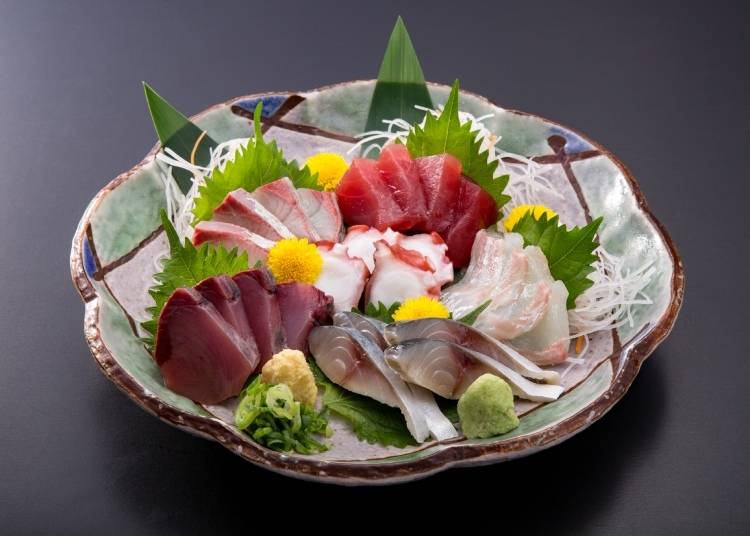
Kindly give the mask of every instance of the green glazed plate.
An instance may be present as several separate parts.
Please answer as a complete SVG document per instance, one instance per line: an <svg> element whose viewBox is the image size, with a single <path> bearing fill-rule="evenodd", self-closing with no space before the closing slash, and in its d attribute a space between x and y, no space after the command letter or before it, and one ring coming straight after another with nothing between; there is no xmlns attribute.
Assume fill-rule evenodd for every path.
<svg viewBox="0 0 750 536"><path fill-rule="evenodd" d="M565 394L557 401L543 405L519 402L520 426L504 436L483 440L460 439L404 449L386 448L357 441L342 423L333 422L335 432L329 452L312 456L276 453L252 442L232 425L230 406L203 407L165 388L157 366L140 341L139 323L145 320L156 257L167 249L158 214L166 203L162 180L163 164L154 159L158 145L137 166L115 178L96 195L84 213L71 244L71 277L85 304L84 330L92 355L106 376L142 408L174 426L216 441L252 463L290 476L349 485L391 483L425 477L450 467L495 463L527 455L561 442L599 419L626 393L644 361L671 330L681 305L684 285L682 262L668 233L651 212L638 185L626 167L605 148L576 131L531 114L501 108L479 96L463 91L461 109L477 115L495 114L484 123L493 133L502 135L500 148L532 158L545 167L545 176L569 194L551 206L570 223L583 224L591 214L605 217L599 237L609 251L625 256L626 265L635 267L652 260L657 272L646 290L654 303L635 308L634 324L594 335L585 363L564 376ZM209 108L192 119L217 142L252 136L251 111L262 100L265 137L275 139L288 158L302 162L316 152L331 151L345 154L365 127L374 81L353 81L301 93L286 92L240 97ZM430 94L436 106L446 101L450 87L430 83Z"/></svg>

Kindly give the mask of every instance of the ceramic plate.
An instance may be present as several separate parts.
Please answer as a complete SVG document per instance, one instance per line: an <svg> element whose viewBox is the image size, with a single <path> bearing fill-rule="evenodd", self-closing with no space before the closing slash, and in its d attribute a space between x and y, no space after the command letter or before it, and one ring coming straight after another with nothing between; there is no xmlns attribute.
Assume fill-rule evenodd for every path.
<svg viewBox="0 0 750 536"><path fill-rule="evenodd" d="M333 422L335 432L330 451L312 456L277 453L252 442L232 425L231 412L222 406L203 407L164 388L159 370L140 340L139 323L145 319L156 256L167 248L158 213L165 205L162 164L154 159L156 146L142 162L113 180L91 201L80 222L72 243L71 268L73 279L85 303L84 332L92 353L105 375L141 407L172 425L216 441L250 462L295 477L346 484L389 483L424 477L450 467L498 462L524 456L556 444L582 430L601 417L625 394L646 358L670 332L683 299L683 270L679 256L665 229L651 213L637 183L625 166L603 147L571 129L527 113L503 109L480 97L463 91L461 108L476 115L494 114L484 125L502 136L501 149L534 158L544 168L546 178L568 192L565 200L551 200L549 204L570 223L585 224L590 214L605 216L599 238L610 252L625 256L626 264L634 267L652 259L657 272L646 290L654 303L634 309L634 324L594 336L584 365L576 366L565 375L566 394L550 404L519 403L520 426L506 435L484 440L458 440L427 443L407 449L387 448L359 442L341 423ZM250 118L257 102L261 99L265 137L275 139L288 158L300 162L322 150L345 154L355 141L354 135L363 131L374 81L355 81L305 92L245 96L211 107L192 119L217 142L253 135ZM441 105L450 93L447 86L430 84L433 101Z"/></svg>

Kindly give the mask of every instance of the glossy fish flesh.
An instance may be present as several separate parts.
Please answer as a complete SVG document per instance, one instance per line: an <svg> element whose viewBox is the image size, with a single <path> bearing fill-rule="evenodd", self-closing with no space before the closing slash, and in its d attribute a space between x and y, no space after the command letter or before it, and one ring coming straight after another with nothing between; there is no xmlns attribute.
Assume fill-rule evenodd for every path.
<svg viewBox="0 0 750 536"><path fill-rule="evenodd" d="M268 252L275 243L240 226L228 223L216 221L202 221L195 227L192 239L194 245L198 246L206 242L220 245L229 250L236 248L240 251L248 252L249 265L253 266L258 262L265 262Z"/></svg>
<svg viewBox="0 0 750 536"><path fill-rule="evenodd" d="M273 214L245 190L240 188L228 194L220 205L214 211L212 220L233 224L243 227L252 233L259 235L269 240L274 241L294 237L293 233Z"/></svg>
<svg viewBox="0 0 750 536"><path fill-rule="evenodd" d="M195 290L190 288L180 288L174 292L165 305L159 319L156 340L155 359L168 388L199 403L210 404L218 403L239 393L258 362L258 354L219 313L212 303Z"/></svg>
<svg viewBox="0 0 750 536"><path fill-rule="evenodd" d="M558 372L550 370L544 370L522 355L512 347L497 340L468 325L450 319L426 318L412 321L389 324L384 329L384 337L389 345L394 345L415 339L428 339L453 343L488 356L517 372L525 377L553 384L558 384L560 380Z"/></svg>
<svg viewBox="0 0 750 536"><path fill-rule="evenodd" d="M458 399L475 380L484 373L494 374L506 380L516 396L527 400L549 402L557 399L563 393L563 388L558 385L542 384L531 382L509 367L490 357L462 346L444 341L424 339L414 339L388 348L385 352L385 360L405 381L421 386L445 398Z"/></svg>
<svg viewBox="0 0 750 536"><path fill-rule="evenodd" d="M320 368L331 381L355 393L372 398L384 404L400 409L405 418L407 427L414 438L419 442L425 441L431 433L438 440L458 436L456 430L440 411L430 393L406 384L384 361L383 352L377 344L356 329L339 326L321 326L312 330L309 339L310 350Z"/></svg>

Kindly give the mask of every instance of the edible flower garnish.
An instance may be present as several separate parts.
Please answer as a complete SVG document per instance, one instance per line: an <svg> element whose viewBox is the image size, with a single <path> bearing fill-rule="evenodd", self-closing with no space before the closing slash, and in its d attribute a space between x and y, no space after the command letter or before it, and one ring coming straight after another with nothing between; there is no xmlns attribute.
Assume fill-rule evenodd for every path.
<svg viewBox="0 0 750 536"><path fill-rule="evenodd" d="M450 313L446 307L439 300L425 296L408 299L397 309L393 315L393 320L397 322L402 321L414 320L424 318L450 318Z"/></svg>
<svg viewBox="0 0 750 536"><path fill-rule="evenodd" d="M326 191L333 191L349 167L343 157L335 153L318 153L307 160L305 164L313 175L317 174L317 183Z"/></svg>
<svg viewBox="0 0 750 536"><path fill-rule="evenodd" d="M315 245L309 243L307 239L301 238L290 238L279 241L268 253L267 263L270 270L277 282L281 283L293 281L312 284L317 280L322 270L323 260Z"/></svg>
<svg viewBox="0 0 750 536"><path fill-rule="evenodd" d="M543 214L546 214L548 220L552 219L556 214L554 211L544 205L539 204L537 205L523 204L513 208L509 215L505 219L503 223L506 231L511 232L524 215L531 212L534 219L539 220Z"/></svg>
<svg viewBox="0 0 750 536"><path fill-rule="evenodd" d="M257 376L239 396L240 401L235 412L235 423L237 427L252 436L254 440L274 450L286 452L293 450L304 455L327 450L328 446L315 439L315 435L330 437L332 433L326 411L316 412L310 405L295 401L291 389L285 384L269 385L263 382L261 376Z"/></svg>

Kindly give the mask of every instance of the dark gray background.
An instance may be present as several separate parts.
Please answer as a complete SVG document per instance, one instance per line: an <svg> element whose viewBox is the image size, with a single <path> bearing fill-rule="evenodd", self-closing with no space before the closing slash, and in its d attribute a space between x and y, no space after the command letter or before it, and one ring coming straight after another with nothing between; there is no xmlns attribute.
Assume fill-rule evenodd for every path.
<svg viewBox="0 0 750 536"><path fill-rule="evenodd" d="M277 530L285 530L295 518L325 528L336 524L337 511L357 512L361 522L344 524L349 531L373 527L400 528L393 515L412 511L416 499L433 499L434 507L410 515L419 524L483 516L500 532L511 517L528 531L585 534L738 534L750 531L749 457L748 246L748 18L738 4L708 3L628 6L629 2L459 2L439 8L437 3L202 2L0 2L0 273L4 291L0 306L0 533L160 533L258 530L262 520L278 520ZM458 76L463 86L505 106L537 113L582 130L614 151L637 176L655 212L669 230L683 255L687 277L686 302L673 333L650 358L629 393L603 420L562 445L525 459L491 467L451 471L415 484L388 488L348 490L293 481L259 470L216 445L175 430L140 410L104 378L89 355L81 333L83 307L68 277L69 242L88 200L115 175L138 162L155 142L139 83L145 79L187 114L237 95L270 90L304 89L349 79L370 78L376 73L388 34L398 13L404 15L429 79L446 83Z"/></svg>

